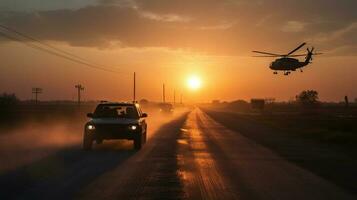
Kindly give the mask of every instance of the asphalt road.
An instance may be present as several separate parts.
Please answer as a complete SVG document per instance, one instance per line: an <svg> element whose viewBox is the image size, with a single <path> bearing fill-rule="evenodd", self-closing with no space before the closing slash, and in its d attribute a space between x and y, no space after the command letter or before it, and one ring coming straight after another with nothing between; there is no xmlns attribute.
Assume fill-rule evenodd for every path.
<svg viewBox="0 0 357 200"><path fill-rule="evenodd" d="M230 130L215 121L201 110L197 108L192 111L182 115L167 123L154 131L145 147L138 152L131 150L131 144L125 143L107 143L98 147L93 152L84 152L77 148L66 148L37 162L31 164L0 175L0 199L145 199L315 199L357 199L352 194L329 181L304 168L297 165L280 156L268 148L261 145L236 131Z"/></svg>

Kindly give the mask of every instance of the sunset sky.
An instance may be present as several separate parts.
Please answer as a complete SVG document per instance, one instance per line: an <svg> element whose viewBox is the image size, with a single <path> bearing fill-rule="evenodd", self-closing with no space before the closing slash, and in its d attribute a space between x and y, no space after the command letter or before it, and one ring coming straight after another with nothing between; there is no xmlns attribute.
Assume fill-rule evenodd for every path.
<svg viewBox="0 0 357 200"><path fill-rule="evenodd" d="M182 93L186 101L210 101L214 99L227 100L258 98L275 98L279 100L289 100L302 90L313 89L320 93L320 99L324 101L342 101L346 94L352 99L357 98L357 1L352 0L182 0L0 0L0 23L96 64L121 73L112 73L91 68L30 48L22 43L14 42L0 36L0 92L14 93L22 99L31 99L31 87L42 87L44 91L40 98L45 100L66 99L74 99L76 94L74 85L80 83L85 86L84 99L130 100L132 96L132 73L137 72L138 97L156 101L161 100L161 91L162 83L166 84L167 99L172 100L174 88L178 96ZM279 53L287 53L302 43L307 41L308 47L313 46L324 55L315 58L312 64L304 68L304 73L294 72L289 76L275 75L268 67L272 58L254 58L251 50L258 50ZM187 87L186 80L193 76L200 77L201 88L193 90ZM306 46L298 52L305 53Z"/></svg>

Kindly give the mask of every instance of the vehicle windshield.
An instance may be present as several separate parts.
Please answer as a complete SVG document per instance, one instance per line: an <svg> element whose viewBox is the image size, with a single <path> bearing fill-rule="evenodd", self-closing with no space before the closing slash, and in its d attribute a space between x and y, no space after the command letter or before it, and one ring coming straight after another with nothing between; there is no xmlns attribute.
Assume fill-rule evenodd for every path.
<svg viewBox="0 0 357 200"><path fill-rule="evenodd" d="M139 114L138 114L137 110L134 105L99 105L96 109L94 113L94 117L97 118L120 118L137 119L139 118Z"/></svg>

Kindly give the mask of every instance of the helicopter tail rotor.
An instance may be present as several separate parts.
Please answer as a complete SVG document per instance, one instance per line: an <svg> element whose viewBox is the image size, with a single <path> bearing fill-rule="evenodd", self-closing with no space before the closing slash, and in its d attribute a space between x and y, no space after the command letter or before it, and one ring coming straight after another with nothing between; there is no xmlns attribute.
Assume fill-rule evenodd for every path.
<svg viewBox="0 0 357 200"><path fill-rule="evenodd" d="M312 56L318 55L322 55L323 53L316 52L318 53L314 52L315 48L313 46L310 51L309 47L308 49L307 47L307 50L308 54L307 52L305 59L307 59L309 55L311 56L311 60L313 60Z"/></svg>

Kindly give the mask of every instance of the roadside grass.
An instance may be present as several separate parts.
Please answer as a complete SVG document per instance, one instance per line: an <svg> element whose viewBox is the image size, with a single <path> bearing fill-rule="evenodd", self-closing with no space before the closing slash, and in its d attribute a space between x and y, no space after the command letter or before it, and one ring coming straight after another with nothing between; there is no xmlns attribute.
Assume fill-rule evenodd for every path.
<svg viewBox="0 0 357 200"><path fill-rule="evenodd" d="M249 115L249 118L255 120L268 126L282 130L286 133L293 133L298 135L307 139L312 139L321 142L325 143L329 143L339 145L349 145L354 146L357 142L357 118L349 117L332 116L316 115L311 116L301 115L292 115L284 114L282 115Z"/></svg>
<svg viewBox="0 0 357 200"><path fill-rule="evenodd" d="M210 106L205 107L208 109L224 112L233 113L238 116L258 123L269 128L277 130L287 136L295 136L323 144L344 152L357 158L357 108L356 106L348 108L340 105L330 105L326 104L314 110L308 110L294 106L287 106L277 105L267 108L265 112L258 112L251 109L242 110L237 108Z"/></svg>
<svg viewBox="0 0 357 200"><path fill-rule="evenodd" d="M327 113L304 114L296 112L275 112L268 113L236 112L233 110L216 109L212 108L202 108L209 116L226 127L259 144L273 151L286 160L312 172L313 173L326 179L355 194L357 190L355 182L357 175L357 144L356 119L355 115L345 115L335 114L333 108Z"/></svg>
<svg viewBox="0 0 357 200"><path fill-rule="evenodd" d="M340 151L354 158L357 158L357 115L346 115L334 114L334 110L332 108L329 112L317 114L306 114L294 112L286 112L270 114L265 114L239 113L238 115L247 119L252 120L270 128L277 130L287 136L295 136L323 144L329 146L333 149Z"/></svg>

